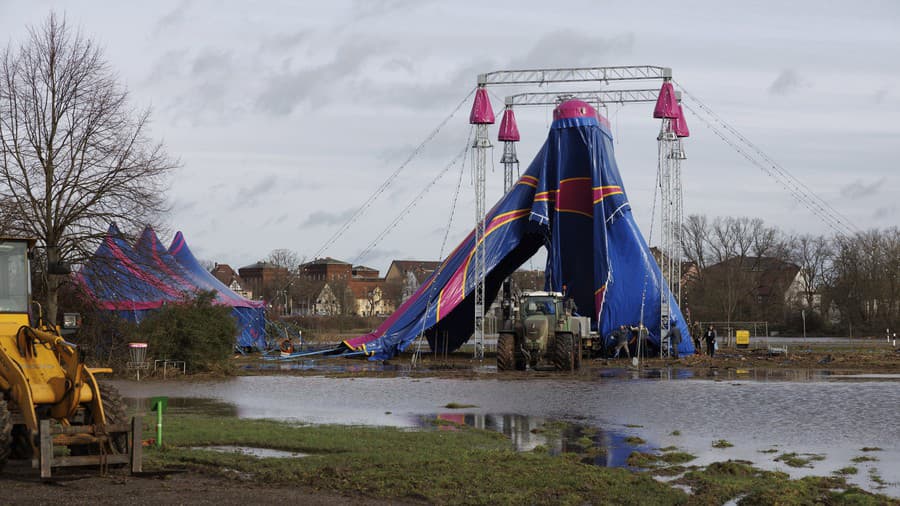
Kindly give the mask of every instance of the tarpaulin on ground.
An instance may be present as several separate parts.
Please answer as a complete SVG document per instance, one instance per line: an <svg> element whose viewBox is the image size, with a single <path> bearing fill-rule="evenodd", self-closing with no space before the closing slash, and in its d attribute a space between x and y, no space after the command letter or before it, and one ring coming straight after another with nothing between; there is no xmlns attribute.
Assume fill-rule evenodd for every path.
<svg viewBox="0 0 900 506"><path fill-rule="evenodd" d="M265 348L264 304L240 297L204 270L184 245L180 261L161 245L153 230L147 227L133 249L123 237L113 223L98 249L77 274L77 279L99 308L116 312L119 316L138 323L151 311L157 310L165 304L179 303L193 296L200 290L216 290L216 303L230 306L238 322L238 335L236 340L237 346ZM175 238L184 244L183 238L180 233ZM203 276L196 269L208 274Z"/></svg>
<svg viewBox="0 0 900 506"><path fill-rule="evenodd" d="M545 289L553 291L565 290L574 300L581 315L590 316L604 337L622 324L635 325L642 321L648 329L650 344L658 347L660 340L660 289L669 298L673 316L683 337L678 349L680 354L693 353L689 329L662 279L661 272L635 222L614 156L612 138L607 121L585 102L569 101L557 107L546 143L513 188L486 214L484 243L477 246L486 250L486 305L492 303L503 281L542 247L547 247L547 259ZM433 350L454 351L470 338L474 329L474 291L477 285L474 256L476 250L474 230L404 304L374 332L344 342L349 349L368 352L373 359L387 359L404 350L422 333L426 336Z"/></svg>

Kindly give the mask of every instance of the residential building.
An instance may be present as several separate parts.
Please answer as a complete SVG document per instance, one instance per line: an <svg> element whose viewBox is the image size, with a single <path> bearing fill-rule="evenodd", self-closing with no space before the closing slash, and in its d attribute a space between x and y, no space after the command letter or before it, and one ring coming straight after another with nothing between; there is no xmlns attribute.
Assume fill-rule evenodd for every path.
<svg viewBox="0 0 900 506"><path fill-rule="evenodd" d="M247 284L239 275L236 271L227 264L218 264L217 262L211 272L212 275L235 293L245 298L249 299L253 299L253 292L247 288Z"/></svg>

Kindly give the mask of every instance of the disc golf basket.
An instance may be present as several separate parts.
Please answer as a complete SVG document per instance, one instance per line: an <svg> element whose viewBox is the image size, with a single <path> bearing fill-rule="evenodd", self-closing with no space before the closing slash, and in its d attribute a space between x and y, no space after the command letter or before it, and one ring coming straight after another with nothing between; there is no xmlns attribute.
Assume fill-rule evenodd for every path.
<svg viewBox="0 0 900 506"><path fill-rule="evenodd" d="M147 357L148 343L144 342L133 342L128 344L130 357L130 361L126 365L127 369L136 371L137 380L140 381L141 377L141 371L147 371L150 366L150 362L145 358Z"/></svg>

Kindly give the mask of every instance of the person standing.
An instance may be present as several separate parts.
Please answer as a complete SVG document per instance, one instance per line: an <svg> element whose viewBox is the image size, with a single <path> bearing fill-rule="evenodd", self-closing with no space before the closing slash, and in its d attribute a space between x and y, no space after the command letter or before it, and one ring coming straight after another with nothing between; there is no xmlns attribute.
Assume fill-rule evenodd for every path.
<svg viewBox="0 0 900 506"><path fill-rule="evenodd" d="M677 324L677 320L673 319L670 324L671 329L670 331L671 357L678 359L679 357L678 347L682 341L682 333L680 329Z"/></svg>
<svg viewBox="0 0 900 506"><path fill-rule="evenodd" d="M702 354L701 336L702 332L702 327L698 321L693 323L691 331L692 337L694 344L695 350L695 354Z"/></svg>
<svg viewBox="0 0 900 506"><path fill-rule="evenodd" d="M705 333L705 337L707 349L707 353L712 357L715 355L715 351L716 339L717 335L715 329L713 325L710 325Z"/></svg>
<svg viewBox="0 0 900 506"><path fill-rule="evenodd" d="M613 358L619 358L619 355L622 348L624 348L627 356L630 358L630 352L628 342L628 333L625 325L621 325L617 331L613 332L614 337L616 346Z"/></svg>

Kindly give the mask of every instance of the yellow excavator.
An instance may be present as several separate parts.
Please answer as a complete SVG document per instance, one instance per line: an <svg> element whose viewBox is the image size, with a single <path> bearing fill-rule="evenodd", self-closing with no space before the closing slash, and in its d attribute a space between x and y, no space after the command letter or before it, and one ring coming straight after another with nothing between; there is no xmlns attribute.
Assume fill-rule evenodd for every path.
<svg viewBox="0 0 900 506"><path fill-rule="evenodd" d="M31 460L32 467L40 468L41 477L50 478L52 467L98 465L105 472L106 467L131 464L132 471L140 470L140 426L132 420L129 424L120 395L112 386L98 383L95 376L102 373L111 373L112 369L87 367L84 362L84 352L75 344L68 341L57 326L44 321L39 304L31 302L30 261L35 243L33 239L0 237L0 472L10 459ZM129 435L137 436L137 446Z"/></svg>

